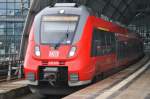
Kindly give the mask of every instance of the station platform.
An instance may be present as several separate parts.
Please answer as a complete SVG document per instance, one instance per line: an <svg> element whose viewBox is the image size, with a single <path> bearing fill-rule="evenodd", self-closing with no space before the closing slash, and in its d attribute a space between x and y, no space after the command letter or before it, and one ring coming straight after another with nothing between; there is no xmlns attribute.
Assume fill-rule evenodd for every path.
<svg viewBox="0 0 150 99"><path fill-rule="evenodd" d="M0 83L0 99L17 99L15 98L19 97L23 95L27 95L26 94L30 93L30 90L28 89L26 80L14 80L16 81L12 81Z"/></svg>
<svg viewBox="0 0 150 99"><path fill-rule="evenodd" d="M111 76L105 79L87 87L76 92L70 95L63 98L64 99L150 99L150 86L149 88L150 82L150 76L150 60L145 58L146 59L142 59L141 61ZM148 61L146 62L145 60L146 60ZM144 63L146 64L143 64Z"/></svg>
<svg viewBox="0 0 150 99"><path fill-rule="evenodd" d="M135 79L131 84L126 86L120 90L115 93L111 98L112 99L150 99L150 66L143 74L138 77L140 78Z"/></svg>

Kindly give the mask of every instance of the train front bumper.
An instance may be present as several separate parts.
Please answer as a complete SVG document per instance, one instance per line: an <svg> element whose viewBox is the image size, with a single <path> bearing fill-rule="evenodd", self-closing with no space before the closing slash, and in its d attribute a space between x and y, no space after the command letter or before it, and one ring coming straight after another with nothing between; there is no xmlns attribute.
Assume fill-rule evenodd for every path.
<svg viewBox="0 0 150 99"><path fill-rule="evenodd" d="M87 80L83 81L75 81L77 82L73 81L68 81L68 85L69 87L73 87L77 86L86 85L92 82L91 80ZM29 85L33 85L38 86L39 85L38 81L39 82L38 80L32 81L28 80L27 84Z"/></svg>
<svg viewBox="0 0 150 99"><path fill-rule="evenodd" d="M77 73L72 72L74 73L68 73L68 68L66 67L57 67L57 71L56 69L55 71L54 68L56 68L56 67L42 67L37 71L39 71L38 76L38 81L36 78L37 75L35 74L37 73L31 72L26 73L26 79L28 80L28 84L31 85L40 85L42 81L43 82L48 82L50 86L51 85L52 85L53 82L55 87L56 84L56 86L60 86L65 85L71 87L85 85L91 83L92 80L81 80L79 79L80 77L79 73L75 72ZM51 76L49 77L54 76L53 78L47 78L47 77ZM47 70L49 69L50 71Z"/></svg>

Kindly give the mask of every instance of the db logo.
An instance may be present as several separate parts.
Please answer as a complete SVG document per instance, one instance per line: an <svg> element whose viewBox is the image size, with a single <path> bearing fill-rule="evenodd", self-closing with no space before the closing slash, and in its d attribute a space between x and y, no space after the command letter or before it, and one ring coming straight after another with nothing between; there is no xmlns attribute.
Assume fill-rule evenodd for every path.
<svg viewBox="0 0 150 99"><path fill-rule="evenodd" d="M50 51L49 54L50 57L59 57L59 51Z"/></svg>

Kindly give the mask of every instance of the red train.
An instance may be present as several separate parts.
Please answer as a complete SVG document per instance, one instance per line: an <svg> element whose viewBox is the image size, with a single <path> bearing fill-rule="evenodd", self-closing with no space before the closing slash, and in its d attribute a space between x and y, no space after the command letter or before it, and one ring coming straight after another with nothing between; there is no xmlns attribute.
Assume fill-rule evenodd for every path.
<svg viewBox="0 0 150 99"><path fill-rule="evenodd" d="M141 39L137 34L129 32L128 30L110 22L104 20L95 16L92 11L84 6L77 7L72 4L67 4L61 3L63 4L57 4L53 7L47 7L40 12L36 15L30 32L27 51L26 53L25 60L24 64L25 76L32 88L32 89L36 89L44 93L49 93L46 89L51 89L54 93L54 89L58 89L57 94L60 90L67 91L63 88L72 89L73 86L78 86L85 85L91 83L94 78L102 73L121 66L125 66L130 63L139 58L143 55L143 43Z"/></svg>

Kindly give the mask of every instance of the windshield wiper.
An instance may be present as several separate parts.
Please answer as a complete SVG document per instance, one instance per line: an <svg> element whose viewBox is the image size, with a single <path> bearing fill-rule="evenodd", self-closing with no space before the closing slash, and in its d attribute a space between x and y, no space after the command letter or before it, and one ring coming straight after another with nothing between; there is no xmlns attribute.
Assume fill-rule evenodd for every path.
<svg viewBox="0 0 150 99"><path fill-rule="evenodd" d="M68 29L67 32L66 32L64 37L56 44L55 45L54 49L55 48L56 49L60 46L61 42L63 42L66 38L67 40L69 36Z"/></svg>
<svg viewBox="0 0 150 99"><path fill-rule="evenodd" d="M60 46L61 42L62 42L66 39L68 39L69 35L69 25L70 25L68 21L68 25L67 30L64 37L55 45L55 49L56 49Z"/></svg>

